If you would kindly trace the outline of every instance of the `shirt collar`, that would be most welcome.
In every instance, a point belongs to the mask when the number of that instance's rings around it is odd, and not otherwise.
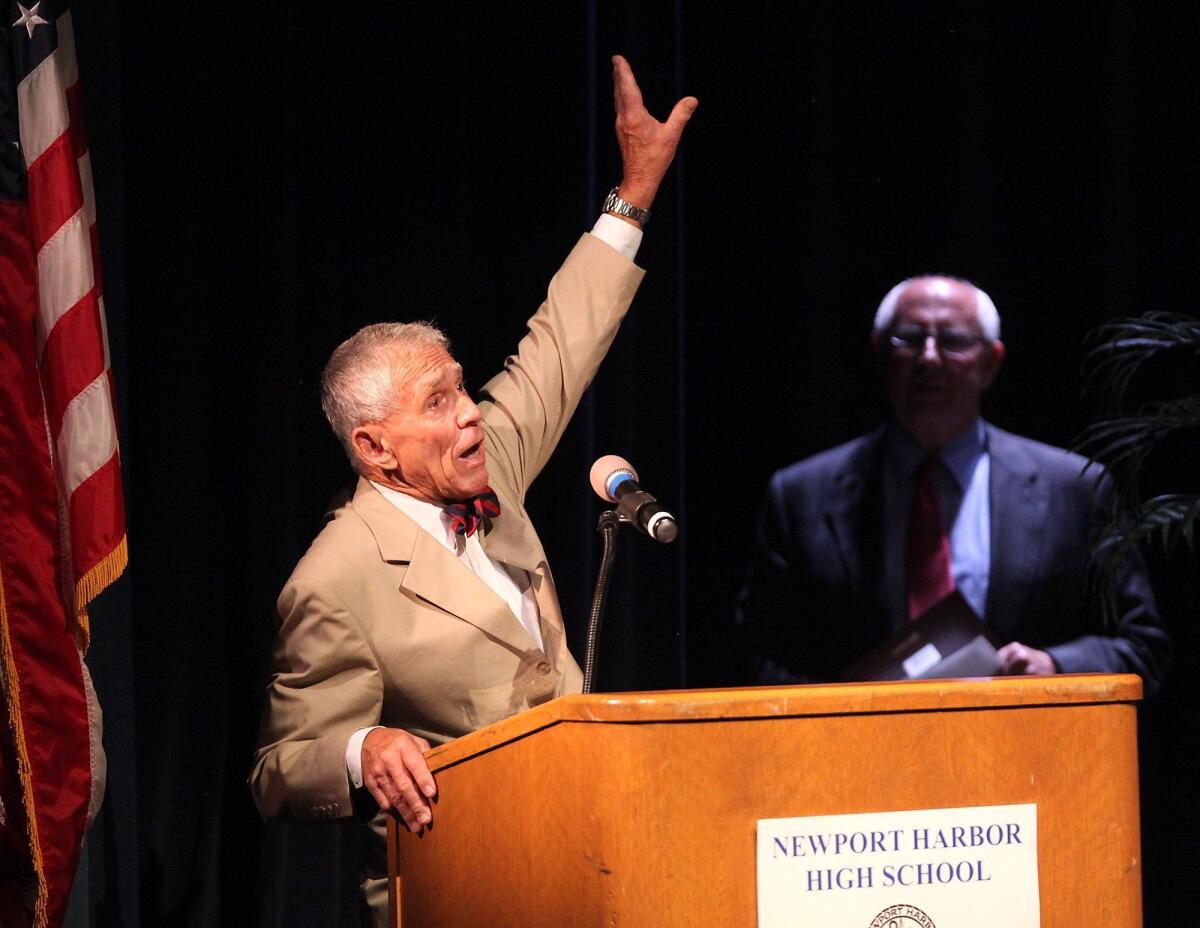
[[[393,505],[434,538],[445,541],[450,539],[451,533],[443,506],[413,497],[398,491],[393,488],[371,481],[372,485]]]
[[[942,448],[938,453],[939,460],[954,477],[959,487],[964,489],[969,486],[978,460],[987,450],[987,433],[982,419],[977,418],[972,426],[959,437]],[[905,430],[893,422],[888,426],[885,452],[888,464],[899,473],[911,477],[926,454]]]

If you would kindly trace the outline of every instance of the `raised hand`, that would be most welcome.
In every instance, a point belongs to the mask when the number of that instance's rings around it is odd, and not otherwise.
[[[619,190],[621,198],[640,208],[649,209],[660,184],[672,162],[684,128],[698,106],[698,100],[691,96],[685,97],[676,103],[665,123],[657,121],[645,108],[641,93],[629,64],[623,56],[613,56],[613,75],[617,141],[622,155],[623,175]]]

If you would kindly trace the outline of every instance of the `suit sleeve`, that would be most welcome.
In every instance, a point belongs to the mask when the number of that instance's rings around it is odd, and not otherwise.
[[[1143,559],[1136,551],[1115,583],[1118,619],[1115,628],[1107,634],[1089,634],[1045,648],[1061,672],[1092,672],[1135,673],[1142,677],[1147,697],[1153,695],[1162,686],[1172,661],[1172,643],[1161,618]],[[1091,538],[1095,538],[1101,527],[1111,514],[1111,483],[1106,480],[1095,495],[1091,513]]]
[[[482,391],[483,424],[489,438],[489,452],[504,458],[496,472],[514,476],[513,496],[523,500],[526,490],[545,465],[612,342],[644,274],[642,270],[597,237],[585,233],[552,280],[545,301],[531,319],[515,355],[508,357],[503,371],[486,384]]]
[[[259,812],[267,820],[326,820],[371,813],[373,808],[357,809],[363,791],[352,791],[345,764],[345,752],[349,737],[356,729],[378,724],[384,692],[377,661],[354,616],[344,606],[317,592],[317,585],[300,576],[293,576],[279,598],[279,611],[282,622],[272,663],[272,673],[250,785]]]

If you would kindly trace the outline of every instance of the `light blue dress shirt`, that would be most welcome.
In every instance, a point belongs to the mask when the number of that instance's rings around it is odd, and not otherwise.
[[[986,619],[985,611],[990,571],[990,503],[989,496],[990,456],[987,450],[987,434],[982,420],[976,420],[975,425],[937,454],[942,465],[935,472],[944,521],[948,531],[951,555],[951,570],[955,586],[980,617]],[[900,428],[894,424],[888,427],[884,452],[884,567],[888,589],[901,591],[901,604],[905,583],[905,536],[915,488],[915,474],[926,453]]]

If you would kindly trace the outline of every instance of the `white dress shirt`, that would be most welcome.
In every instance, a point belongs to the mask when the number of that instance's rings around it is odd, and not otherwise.
[[[510,610],[530,635],[539,649],[544,647],[540,629],[540,617],[527,572],[495,561],[482,548],[479,531],[467,536],[455,533],[443,506],[412,497],[387,486],[372,482],[373,486],[391,503],[452,553],[508,605]]]

